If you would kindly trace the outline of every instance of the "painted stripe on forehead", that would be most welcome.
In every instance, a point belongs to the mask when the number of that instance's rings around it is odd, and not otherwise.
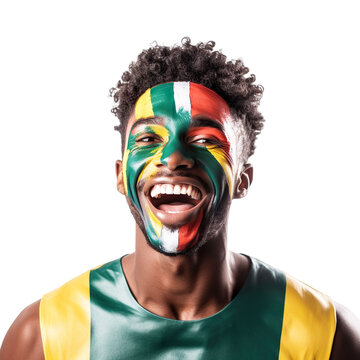
[[[146,118],[153,117],[154,115],[151,99],[150,89],[147,89],[144,94],[140,96],[140,97],[136,103],[135,108],[135,120],[142,118]]]
[[[202,115],[223,123],[225,118],[230,115],[230,110],[225,100],[215,92],[202,85],[190,82],[174,82],[157,85],[146,90],[137,101],[135,105],[134,117],[129,122],[127,128],[126,137],[128,138],[130,129],[137,120],[143,118],[150,118],[156,116],[173,116],[181,110],[188,112],[191,117],[198,115]]]
[[[165,117],[173,115],[174,116],[176,112],[175,102],[174,95],[174,83],[166,83],[164,84],[158,85],[150,89],[152,107],[154,116],[165,116]]]
[[[134,115],[130,120],[127,126],[126,137],[128,139],[131,129],[137,120],[151,118],[157,116],[166,115],[166,112],[174,113],[175,111],[174,92],[173,88],[175,83],[167,83],[158,85],[152,88],[147,89],[139,98],[135,104]]]
[[[176,113],[181,112],[179,111],[191,113],[190,91],[190,83],[188,82],[177,82],[175,83],[174,84],[174,94]]]
[[[202,85],[190,82],[190,87],[191,113],[191,117],[195,117],[196,115],[200,115],[208,117],[212,119],[217,120],[223,123],[226,118],[230,115],[229,107],[224,99],[215,92],[206,87]]]
[[[131,128],[136,121],[137,120],[143,118],[149,118],[154,117],[154,114],[152,106],[150,88],[149,88],[141,95],[135,104],[134,114],[131,116],[127,125],[126,134],[126,140],[129,137]],[[126,147],[124,148],[127,148],[127,144],[126,142]]]

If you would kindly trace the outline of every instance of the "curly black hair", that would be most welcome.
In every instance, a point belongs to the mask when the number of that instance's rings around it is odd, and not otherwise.
[[[186,37],[181,40],[181,45],[176,45],[172,47],[155,45],[140,53],[136,62],[131,63],[128,71],[124,72],[116,87],[110,89],[110,95],[114,97],[115,106],[111,109],[120,121],[120,125],[113,128],[121,133],[122,151],[124,149],[126,125],[131,112],[138,98],[149,88],[162,83],[181,81],[189,81],[200,84],[216,92],[227,102],[233,115],[238,121],[242,121],[249,138],[249,146],[246,158],[252,155],[255,149],[255,141],[263,126],[264,118],[258,110],[258,106],[263,92],[263,86],[254,84],[256,80],[255,75],[244,76],[250,71],[241,60],[227,61],[227,57],[220,51],[214,51],[215,41],[210,41],[206,43],[201,42],[196,45],[191,44],[190,38]]]

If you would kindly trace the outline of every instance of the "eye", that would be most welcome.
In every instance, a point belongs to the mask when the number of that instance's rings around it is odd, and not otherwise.
[[[199,140],[195,140],[194,143],[203,144],[212,143],[210,144],[214,143],[212,140],[208,139],[197,139]]]
[[[148,145],[160,143],[162,142],[162,140],[159,136],[152,134],[146,134],[139,136],[135,141],[137,145]]]
[[[202,146],[211,145],[220,145],[219,141],[217,139],[206,137],[200,137],[200,136],[198,137],[190,138],[189,141],[190,144],[193,144]]]

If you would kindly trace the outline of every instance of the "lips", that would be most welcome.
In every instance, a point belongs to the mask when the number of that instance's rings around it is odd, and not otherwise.
[[[183,177],[162,177],[148,182],[144,187],[143,192],[150,208],[153,213],[165,226],[172,227],[178,227],[186,224],[197,216],[202,207],[208,202],[208,195],[203,184],[199,181],[193,178]]]

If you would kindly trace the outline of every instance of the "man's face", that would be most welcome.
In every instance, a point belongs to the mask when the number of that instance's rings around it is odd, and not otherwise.
[[[186,82],[176,82],[158,85],[146,91],[138,100],[127,127],[125,151],[123,161],[123,175],[125,192],[141,217],[143,224],[142,228],[153,247],[165,253],[174,254],[183,253],[197,245],[211,225],[225,215],[220,213],[231,201],[234,177],[233,150],[234,145],[230,139],[233,121],[227,104],[219,95],[202,85]]]

